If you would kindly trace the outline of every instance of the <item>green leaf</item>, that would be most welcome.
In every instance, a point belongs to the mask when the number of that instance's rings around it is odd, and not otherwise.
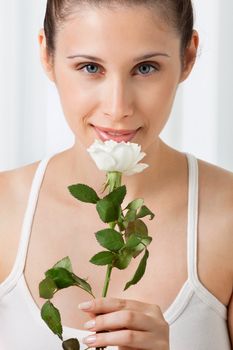
[[[68,186],[68,188],[72,196],[73,196],[77,199],[83,202],[96,204],[100,198],[98,196],[94,189],[84,184],[78,184],[74,185]]]
[[[147,237],[143,237],[141,243],[145,245],[143,246],[148,246],[151,242],[152,241],[152,237],[148,236]]]
[[[57,287],[55,283],[51,278],[47,277],[42,281],[40,282],[39,287],[39,291],[40,297],[45,299],[49,299],[53,298],[54,295],[57,290]]]
[[[111,251],[116,252],[120,250],[124,245],[124,241],[122,236],[121,233],[118,232],[112,229],[106,229],[99,231],[95,234],[97,240],[101,246]]]
[[[64,268],[52,268],[45,273],[46,277],[48,277],[53,280],[56,285],[58,289],[62,289],[67,288],[73,286],[77,286],[81,288],[86,291],[93,296],[92,290],[91,287],[87,281],[77,276],[73,273],[69,271]]]
[[[124,185],[115,189],[103,198],[104,199],[114,202],[116,206],[120,206],[122,203],[125,197],[126,193],[126,186]]]
[[[115,261],[114,259],[114,264],[113,266],[121,270],[126,269],[130,263],[132,259],[132,254],[126,250],[123,250],[117,254]]]
[[[98,265],[102,266],[107,265],[112,263],[114,258],[115,258],[115,254],[109,251],[102,251],[93,256],[90,260],[90,262],[96,265]]]
[[[79,277],[74,274],[72,274],[73,277],[75,281],[75,285],[79,287],[87,292],[93,296],[94,296],[92,290],[91,286],[90,285],[86,280]]]
[[[132,222],[136,220],[136,210],[130,209],[126,214],[124,220],[126,223]]]
[[[131,285],[134,285],[138,283],[143,276],[145,272],[147,262],[148,256],[149,258],[149,253],[147,249],[146,248],[145,253],[139,264],[139,265],[133,277],[130,281],[126,283],[124,290],[128,289]]]
[[[102,199],[97,202],[96,208],[99,215],[101,219],[104,223],[114,222],[114,221],[118,220],[121,213],[121,205],[123,201],[126,194],[126,187],[124,186],[120,186],[107,195]]]
[[[102,199],[97,202],[96,208],[100,218],[104,223],[114,222],[114,221],[118,220],[120,213],[120,206],[116,206],[113,201],[111,201],[106,199]]]
[[[126,237],[128,237],[132,234],[142,235],[143,236],[147,236],[148,234],[148,230],[146,225],[142,220],[138,219],[133,222],[129,222],[129,223],[126,229]]]
[[[136,199],[129,203],[128,206],[124,209],[136,210],[136,211],[143,205],[144,201],[145,200],[138,198],[140,199]]]
[[[152,220],[153,219],[155,215],[154,213],[150,211],[150,209],[143,205],[139,211],[137,215],[137,218],[141,218],[149,215],[150,216],[150,220]]]
[[[132,255],[135,258],[144,250],[146,246],[147,246],[151,243],[152,239],[152,237],[142,235],[133,233],[127,238],[126,242],[125,247]]]
[[[61,318],[59,310],[56,308],[54,306],[50,301],[47,301],[43,306],[41,310],[41,315],[42,319],[43,319],[54,334],[58,335],[58,336],[62,341],[62,335],[63,331],[61,322]]]
[[[141,243],[136,246],[133,250],[133,257],[136,258],[145,248],[145,246],[148,246],[151,242],[152,241],[152,237],[147,236],[145,237],[141,237]]]
[[[61,268],[59,267],[64,268],[70,272],[73,272],[71,261],[69,257],[68,256],[64,258],[56,263],[53,267],[54,268],[58,268],[56,267]]]
[[[137,246],[141,243],[142,239],[142,238],[134,234],[131,234],[127,240],[125,246],[126,248],[131,249],[135,248]]]
[[[72,338],[67,340],[62,343],[62,346],[64,350],[78,350],[80,349],[80,345],[79,341],[75,338]]]
[[[72,273],[64,268],[58,267],[50,269],[45,273],[46,277],[47,277],[51,278],[55,283],[57,287],[57,288],[61,289],[69,287],[74,285],[75,283]]]

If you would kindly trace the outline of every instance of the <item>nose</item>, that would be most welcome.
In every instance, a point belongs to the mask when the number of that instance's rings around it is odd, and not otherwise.
[[[115,121],[120,121],[120,120],[133,115],[133,101],[132,92],[127,82],[122,79],[118,77],[112,78],[105,82],[106,83],[104,91],[103,101],[103,110],[104,114],[110,118]]]

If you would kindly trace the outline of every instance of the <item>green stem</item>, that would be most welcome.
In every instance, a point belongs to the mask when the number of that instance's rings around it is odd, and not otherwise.
[[[106,273],[104,285],[102,293],[102,297],[106,297],[109,285],[112,269],[113,268],[112,265],[108,265]],[[105,347],[97,347],[96,350],[104,350],[107,348]],[[102,331],[98,332],[96,333],[102,333],[100,332]],[[102,332],[104,332],[103,330]]]
[[[116,225],[116,222],[111,222],[110,224],[109,222],[109,227],[112,229],[114,229]]]
[[[122,186],[121,185],[121,180],[122,174],[118,172],[108,172],[107,175],[107,182],[109,189],[109,193],[111,192],[118,187]],[[112,265],[108,265],[105,277],[105,280],[102,292],[102,297],[106,297],[108,291],[110,280],[112,270],[113,266]],[[110,228],[114,229],[117,223],[118,222],[112,222],[108,224]],[[99,347],[95,349],[98,350],[104,350],[107,348],[105,347]]]
[[[106,273],[104,285],[102,293],[102,297],[106,297],[109,285],[111,275],[112,269],[113,268],[112,265],[108,265]]]
[[[108,172],[107,175],[107,182],[109,189],[109,193],[113,191],[115,189],[121,186],[122,173],[115,171],[111,172]]]

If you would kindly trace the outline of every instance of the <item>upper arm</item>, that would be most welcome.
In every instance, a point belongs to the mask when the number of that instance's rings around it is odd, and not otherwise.
[[[233,346],[233,253],[233,198],[233,173],[212,165],[206,166],[206,163],[201,162],[202,169],[204,174],[202,178],[202,198],[205,197],[205,207],[207,210],[208,214],[211,213],[210,217],[208,216],[207,228],[210,227],[210,235],[207,236],[208,240],[204,241],[203,247],[212,248],[206,251],[211,251],[211,256],[213,256],[213,265],[211,270],[212,278],[214,281],[214,291],[219,290],[218,299],[228,306],[228,325],[230,338]],[[219,272],[216,275],[216,266]]]
[[[13,220],[9,217],[10,212],[14,211],[14,208],[12,207],[12,203],[10,203],[10,172],[6,171],[0,173],[0,282],[3,281],[6,276],[8,271],[7,267],[9,254],[5,253],[11,251],[7,248],[10,246],[10,231],[9,233],[10,227],[9,222]]]
[[[233,253],[232,255],[233,247],[233,214],[232,216],[233,210],[233,175],[231,184],[229,188],[230,200],[230,206],[229,204],[231,215],[231,219],[229,223],[229,236],[230,238],[228,242],[229,244],[229,251],[231,252],[230,257],[231,255],[231,260],[229,260],[231,273],[231,278],[232,292],[229,304],[228,305],[228,326],[231,342],[232,348],[233,346]]]
[[[18,246],[21,222],[22,221],[21,208],[23,204],[23,198],[21,195],[19,187],[18,178],[19,173],[15,170],[10,170],[8,171],[0,172],[0,284],[9,274],[13,266],[16,256]]]
[[[25,211],[29,193],[32,181],[38,162],[12,170],[0,172],[0,284],[9,274],[13,266],[16,257],[20,236],[24,213]]]
[[[225,257],[225,261],[227,262],[229,274],[229,286],[231,286],[229,298],[228,309],[228,329],[232,347],[233,349],[233,253],[232,255],[233,249],[233,214],[232,216],[233,210],[233,174],[230,174],[226,181],[226,186],[227,194],[225,200],[226,206],[222,203],[223,208],[220,212],[225,219],[225,226],[226,230],[223,231],[227,234],[222,234],[225,239],[225,243],[224,245],[226,248],[225,253],[222,258]]]

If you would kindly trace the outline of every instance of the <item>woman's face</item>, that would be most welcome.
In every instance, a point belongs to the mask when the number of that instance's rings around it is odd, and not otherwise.
[[[57,36],[55,57],[52,72],[53,79],[56,84],[65,116],[70,127],[75,135],[76,142],[88,147],[96,138],[104,140],[111,139],[118,141],[131,141],[141,144],[143,151],[155,143],[168,118],[179,82],[183,79],[182,76],[180,54],[180,39],[176,32],[161,20],[155,13],[143,6],[119,7],[114,10],[106,8],[99,9],[89,6],[78,11],[71,19],[66,21],[63,28],[57,32]]]

